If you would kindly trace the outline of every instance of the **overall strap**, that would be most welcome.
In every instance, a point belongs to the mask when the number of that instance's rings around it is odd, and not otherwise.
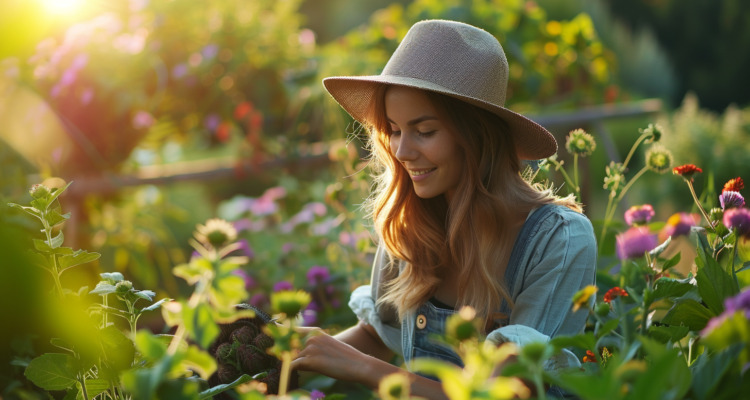
[[[515,241],[504,276],[504,283],[511,295],[520,269],[520,264],[530,241],[529,238],[537,233],[540,222],[544,220],[548,215],[554,211],[555,204],[547,204],[535,210],[528,218],[525,222]],[[502,326],[507,325],[510,319],[511,309],[505,298],[503,298],[500,311],[507,317],[501,322]]]

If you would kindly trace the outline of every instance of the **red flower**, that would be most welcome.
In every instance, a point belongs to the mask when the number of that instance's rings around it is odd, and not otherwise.
[[[243,119],[249,114],[253,111],[254,107],[253,107],[252,103],[245,101],[236,106],[235,110],[234,111],[234,118],[238,120],[242,120]]]
[[[595,353],[589,350],[586,351],[586,356],[583,357],[583,363],[589,362],[594,363],[596,363],[596,358]]]
[[[624,296],[628,296],[627,292],[625,290],[618,287],[614,287],[606,292],[604,296],[603,301],[606,303],[611,303],[611,301],[618,297]]]
[[[688,180],[692,180],[692,176],[696,173],[702,173],[702,169],[692,164],[687,164],[673,168],[673,174],[679,175]]]
[[[744,183],[741,177],[737,177],[739,178],[730,179],[724,186],[722,193],[728,191],[738,192],[742,189],[744,188]]]

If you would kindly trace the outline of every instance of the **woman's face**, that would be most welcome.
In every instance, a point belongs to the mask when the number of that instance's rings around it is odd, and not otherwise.
[[[417,89],[397,86],[393,86],[387,89],[385,97],[386,116],[391,126],[390,148],[392,153],[411,177],[416,194],[422,198],[430,198],[444,194],[449,202],[462,175],[464,162],[464,155],[453,133],[448,131],[439,119],[429,100],[423,92]]]

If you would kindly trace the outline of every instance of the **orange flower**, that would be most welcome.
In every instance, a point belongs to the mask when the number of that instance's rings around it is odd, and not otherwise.
[[[586,351],[586,356],[583,357],[583,363],[589,362],[594,363],[596,363],[596,358],[595,353],[589,350]]]
[[[618,287],[614,287],[606,292],[604,296],[603,301],[606,303],[611,303],[611,301],[618,297],[623,296],[628,296],[627,292],[625,290]]]
[[[724,186],[722,193],[727,191],[731,191],[738,192],[742,189],[744,188],[744,183],[741,177],[737,177],[739,178],[730,179]]]
[[[688,164],[680,166],[673,168],[673,174],[682,176],[684,179],[692,181],[692,176],[696,173],[702,173],[702,169],[692,164]]]

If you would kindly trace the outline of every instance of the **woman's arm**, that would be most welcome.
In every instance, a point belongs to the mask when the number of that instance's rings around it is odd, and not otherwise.
[[[411,391],[413,395],[431,399],[448,399],[442,389],[442,384],[406,371],[387,362],[370,355],[365,354],[352,346],[319,330],[313,330],[306,339],[304,348],[292,362],[292,369],[316,372],[336,379],[360,383],[373,390],[377,390],[380,380],[391,373],[400,373],[407,374],[412,382]],[[358,325],[348,330],[361,329],[360,333],[347,333],[344,337],[353,338],[361,344],[370,341],[374,341],[373,337],[368,338],[362,335],[370,335]]]
[[[374,328],[370,325],[360,320],[358,324],[334,336],[334,338],[353,347],[363,353],[383,361],[388,362],[394,357],[395,353],[386,346]]]

